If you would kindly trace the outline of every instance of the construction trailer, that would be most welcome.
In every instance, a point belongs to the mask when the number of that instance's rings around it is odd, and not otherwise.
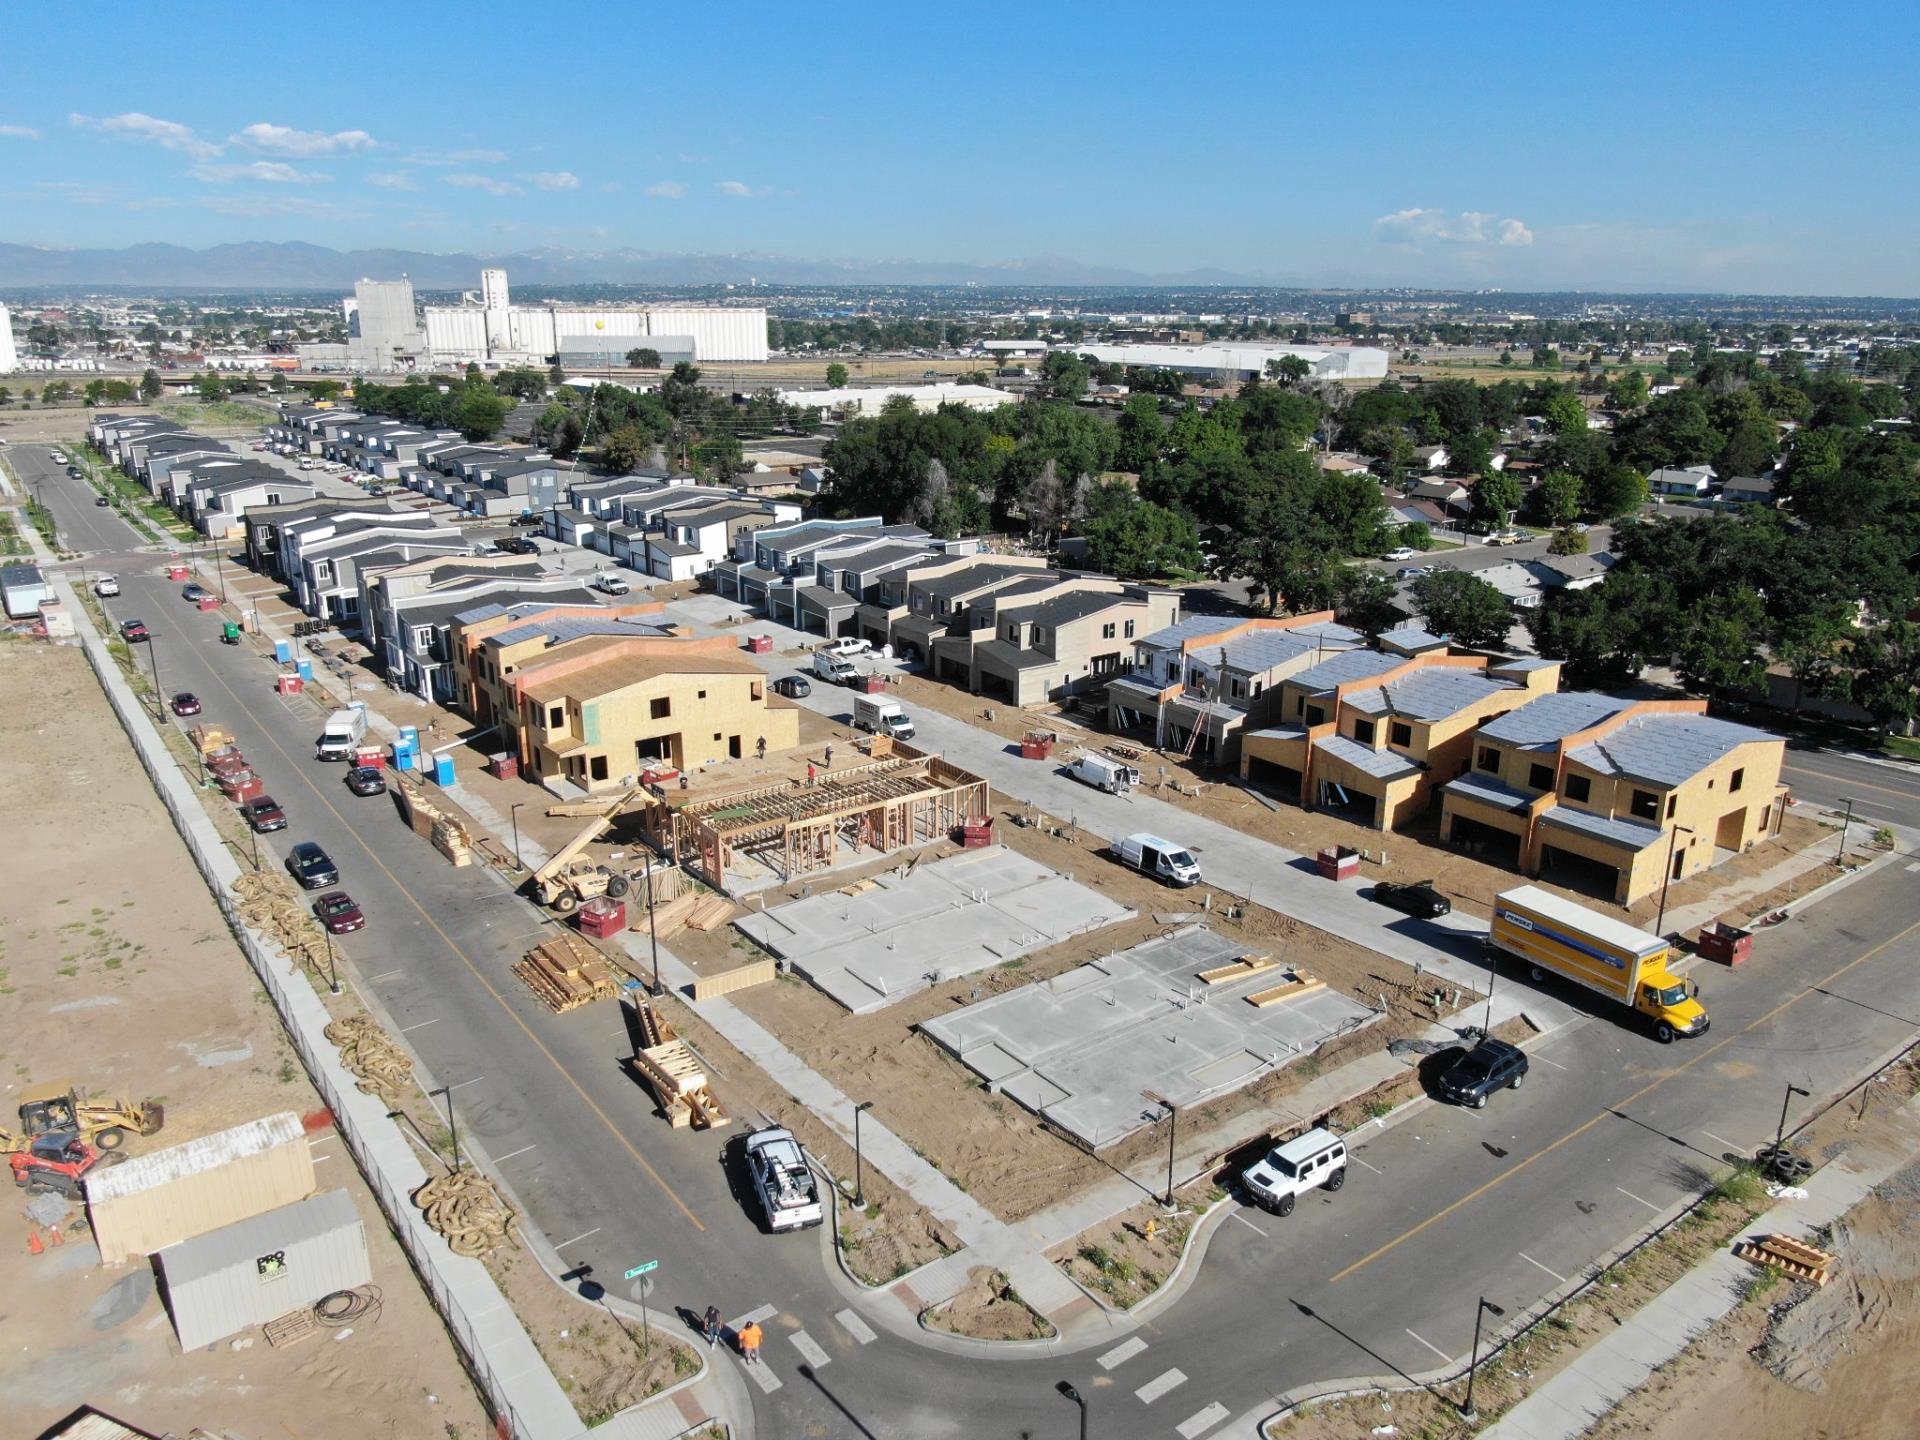
[[[747,856],[773,872],[780,883],[839,864],[841,846],[882,854],[946,838],[967,822],[986,818],[991,804],[989,781],[945,760],[895,742],[890,757],[836,770],[814,786],[788,781],[700,799],[656,798],[645,819],[649,830],[675,862],[692,870],[716,889],[729,893],[729,871],[739,856]]]

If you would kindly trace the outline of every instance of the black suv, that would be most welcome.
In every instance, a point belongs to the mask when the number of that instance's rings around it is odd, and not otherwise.
[[[337,869],[322,847],[312,842],[302,842],[294,846],[287,859],[286,866],[304,889],[319,889],[338,884],[339,877]]]
[[[495,541],[494,547],[497,552],[502,553],[526,555],[536,555],[540,553],[540,548],[533,540],[523,537],[511,536]]]
[[[1484,1037],[1470,1050],[1463,1053],[1437,1078],[1436,1087],[1441,1097],[1457,1104],[1484,1109],[1493,1091],[1505,1088],[1519,1089],[1529,1069],[1528,1056],[1515,1045],[1490,1037]]]
[[[1417,918],[1436,918],[1450,914],[1451,902],[1439,893],[1429,881],[1404,884],[1389,882],[1378,882],[1373,886],[1369,897],[1372,901]]]

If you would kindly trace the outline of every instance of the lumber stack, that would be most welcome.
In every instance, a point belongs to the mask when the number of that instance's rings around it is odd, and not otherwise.
[[[700,895],[695,892],[688,892],[671,901],[658,902],[653,909],[653,926],[660,937],[666,938],[676,934],[686,925],[688,918],[700,902]],[[629,929],[643,930],[648,928],[647,910],[643,904],[630,906]]]
[[[1277,963],[1272,957],[1263,955],[1247,955],[1227,964],[1198,972],[1197,978],[1209,986],[1235,982],[1274,967]]]
[[[1293,1000],[1325,988],[1325,982],[1305,970],[1295,968],[1281,984],[1258,991],[1247,996],[1248,1002],[1258,1008],[1264,1008]]]
[[[1737,1242],[1733,1253],[1757,1265],[1777,1268],[1793,1278],[1822,1288],[1830,1278],[1837,1255],[1784,1236],[1769,1235]]]
[[[711,931],[728,922],[735,911],[734,903],[725,896],[717,893],[710,893],[699,898],[684,920],[686,927],[703,933]]]
[[[731,1119],[711,1090],[708,1079],[695,1053],[677,1036],[668,1020],[652,1004],[644,1003],[638,1007],[638,1022],[642,1040],[646,1042],[632,1057],[632,1066],[654,1095],[672,1128],[708,1128],[729,1123]]]
[[[594,947],[570,932],[561,932],[527,953],[513,968],[538,998],[556,1013],[562,1013],[594,1001],[618,996],[619,990],[610,965]]]

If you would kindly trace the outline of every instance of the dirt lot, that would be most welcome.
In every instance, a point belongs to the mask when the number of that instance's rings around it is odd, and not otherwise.
[[[1225,919],[1226,895],[1205,889],[1179,895],[1104,858],[1098,838],[1050,834],[1050,827],[1013,824],[1025,808],[999,806],[999,839],[1008,846],[1113,896],[1136,911],[1137,917],[909,997],[877,1013],[854,1016],[797,977],[736,994],[735,1002],[849,1094],[876,1097],[875,1114],[970,1194],[1003,1219],[1018,1220],[1162,1151],[1164,1134],[1151,1128],[1095,1156],[1060,1137],[1015,1102],[989,1094],[973,1074],[917,1030],[918,1024],[973,1000],[1052,977],[1094,958],[1130,947],[1171,928],[1153,916],[1198,909],[1211,892],[1221,932],[1246,936],[1250,947],[1304,967],[1347,995],[1388,996],[1390,1016],[1238,1091],[1209,1102],[1181,1122],[1218,1125],[1243,1115],[1257,1131],[1255,1117],[1322,1072],[1423,1028],[1440,1013],[1411,991],[1409,968],[1259,906],[1239,921]],[[686,931],[673,940],[675,952],[699,969],[728,969],[758,955],[758,949],[731,927],[706,934]],[[904,863],[891,857],[835,874],[839,884]],[[769,906],[797,897],[803,887],[796,885],[766,892]],[[919,852],[930,861],[957,851],[945,843]]]
[[[1159,1200],[1150,1200],[1087,1231],[1048,1255],[1083,1287],[1097,1293],[1118,1309],[1130,1309],[1156,1292],[1171,1275],[1199,1216],[1223,1194],[1211,1181],[1204,1181],[1175,1192],[1175,1211],[1170,1215]]]
[[[1056,1332],[1050,1322],[1029,1307],[1009,1283],[1005,1275],[988,1267],[977,1267],[969,1272],[966,1287],[951,1301],[933,1309],[926,1318],[930,1327],[980,1340],[1003,1341],[1050,1339]]]
[[[1920,1164],[1908,1166],[1835,1227],[1830,1247],[1842,1256],[1834,1281],[1819,1291],[1756,1271],[1745,1280],[1743,1303],[1588,1433],[1587,1440],[1741,1440],[1756,1434],[1839,1440],[1903,1440],[1913,1434],[1920,1379],[1907,1359],[1920,1331]],[[1599,1283],[1485,1364],[1476,1384],[1483,1426],[1553,1375],[1710,1253],[1753,1231],[1752,1218],[1772,1203],[1752,1178],[1737,1172],[1721,1181],[1715,1197],[1656,1241],[1601,1272]],[[1445,1389],[1361,1396],[1306,1407],[1268,1432],[1277,1440],[1358,1440],[1386,1424],[1425,1440],[1464,1440],[1477,1429],[1462,1422],[1454,1408],[1462,1383]],[[1824,1114],[1801,1138],[1799,1147],[1825,1161],[1855,1148],[1900,1158],[1920,1152],[1920,1118],[1901,1105],[1920,1089],[1920,1067],[1911,1059],[1889,1070],[1865,1104],[1857,1097]]]
[[[1530,880],[1513,870],[1441,845],[1437,810],[1402,831],[1386,833],[1279,799],[1272,808],[1239,787],[1232,771],[1184,761],[1178,753],[1147,750],[1137,763],[1145,778],[1144,791],[1159,800],[1303,854],[1340,844],[1364,851],[1361,880],[1432,880],[1463,912],[1486,916],[1493,896],[1520,883],[1535,883],[1605,913],[1650,928],[1659,910],[1657,894],[1627,909],[1594,892],[1557,883],[1551,875]],[[1013,741],[1034,729],[1054,730],[1068,755],[1082,747],[1099,749],[1117,738],[1101,726],[1089,725],[1087,713],[1062,714],[1057,708],[1023,710],[990,701],[918,674],[901,675],[896,693],[906,705],[931,707]],[[1789,813],[1778,837],[1669,888],[1669,912],[1711,899],[1725,902],[1723,912],[1731,916],[1755,897],[1754,878],[1832,833],[1807,813]]]
[[[135,1154],[288,1108],[307,1115],[321,1107],[78,651],[0,640],[0,780],[10,795],[11,843],[0,854],[0,1015],[7,1018],[5,1110],[23,1086],[69,1077],[96,1091],[162,1099],[168,1115],[161,1135],[128,1143]],[[145,1265],[101,1269],[83,1223],[68,1245],[35,1258],[26,1251],[27,1223],[15,1214],[0,1268],[0,1390],[12,1397],[10,1427],[30,1434],[86,1402],[154,1431],[194,1428],[277,1436],[292,1416],[306,1435],[375,1433],[422,1437],[479,1436],[490,1428],[453,1349],[336,1135],[323,1128],[313,1139],[320,1181],[353,1193],[365,1224],[383,1305],[346,1335],[326,1335],[280,1352],[254,1341],[181,1356]]]

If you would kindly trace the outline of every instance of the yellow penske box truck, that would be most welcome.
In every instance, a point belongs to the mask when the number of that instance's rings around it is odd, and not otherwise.
[[[1529,963],[1537,980],[1546,972],[1561,976],[1632,1009],[1662,1043],[1702,1035],[1709,1029],[1709,1015],[1685,983],[1668,970],[1671,944],[1657,936],[1634,928],[1535,886],[1521,886],[1498,895],[1494,906],[1489,942],[1493,948]]]

